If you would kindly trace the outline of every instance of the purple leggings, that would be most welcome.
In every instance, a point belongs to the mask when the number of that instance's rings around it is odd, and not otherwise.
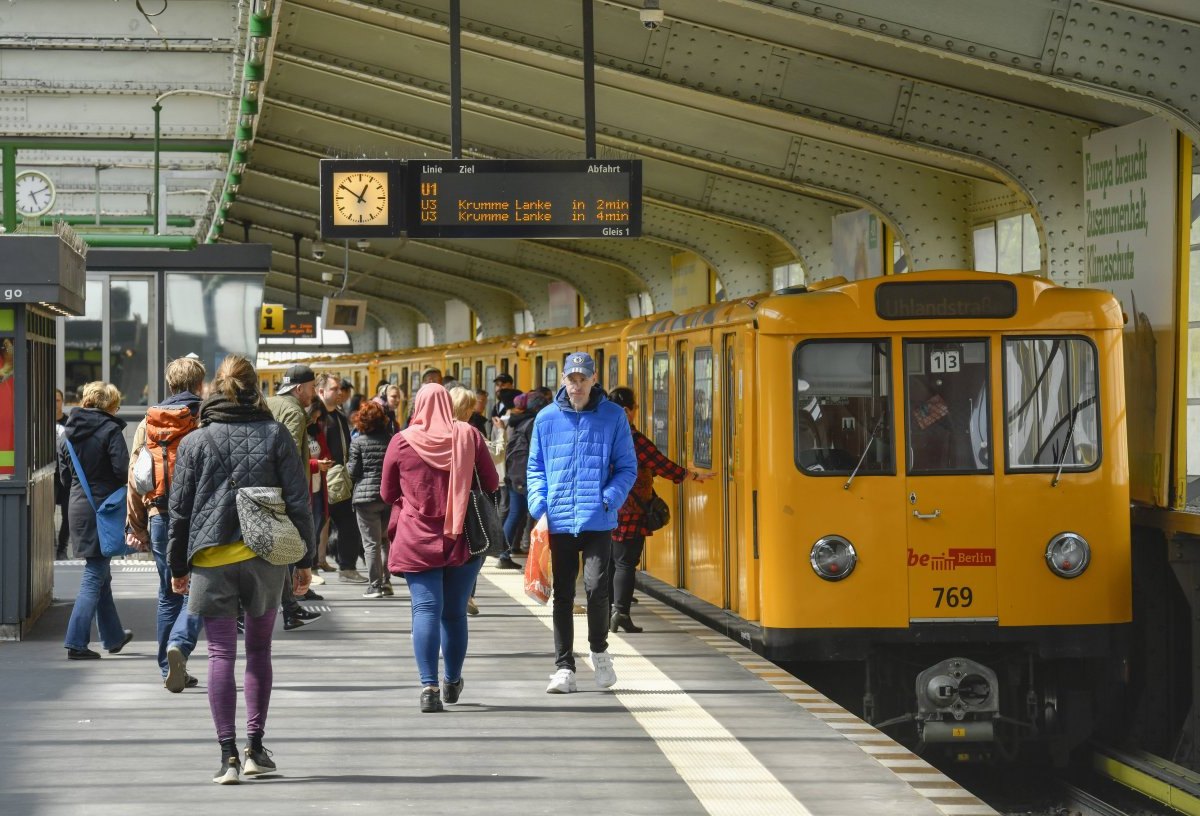
[[[237,654],[237,636],[236,619],[204,617],[208,649],[208,693],[210,708],[219,741],[236,740],[235,724],[237,697],[234,670]],[[246,665],[244,688],[247,713],[246,737],[260,736],[264,734],[273,681],[271,654],[272,633],[277,611],[273,609],[259,617],[245,617],[245,635]]]

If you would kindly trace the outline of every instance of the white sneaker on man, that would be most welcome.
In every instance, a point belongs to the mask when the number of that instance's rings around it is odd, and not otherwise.
[[[574,671],[568,668],[561,668],[554,674],[550,676],[550,682],[546,690],[547,693],[560,694],[572,693],[577,691],[577,685]]]
[[[591,657],[594,669],[594,677],[596,685],[601,688],[608,688],[614,685],[617,681],[617,677],[614,669],[612,656],[607,653],[598,653],[592,652]]]

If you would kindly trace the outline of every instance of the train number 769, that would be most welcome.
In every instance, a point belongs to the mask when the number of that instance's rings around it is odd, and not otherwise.
[[[933,591],[936,595],[935,608],[940,608],[944,606],[953,608],[962,607],[970,607],[973,601],[973,594],[970,587],[963,586],[961,587],[932,587]]]

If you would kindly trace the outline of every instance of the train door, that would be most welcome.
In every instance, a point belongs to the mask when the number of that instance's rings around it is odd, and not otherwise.
[[[904,342],[904,395],[906,435],[906,500],[910,621],[967,620],[996,620],[997,613],[995,514],[995,481],[992,458],[990,349],[988,340],[981,338],[941,339]]]
[[[738,566],[743,556],[738,532],[741,513],[738,498],[737,481],[740,475],[741,463],[738,453],[738,446],[741,441],[738,426],[738,403],[736,392],[739,371],[737,335],[731,333],[723,335],[720,359],[721,386],[719,390],[722,444],[719,471],[723,523],[721,532],[724,557],[724,608],[739,610],[735,589],[738,583]]]
[[[688,458],[691,401],[685,397],[691,393],[689,383],[691,366],[688,357],[689,344],[687,340],[676,341],[675,356],[675,395],[674,406],[675,432],[674,459],[680,466],[689,467]],[[675,500],[673,504],[671,531],[675,545],[678,587],[688,588],[688,544],[686,511],[687,507],[686,496],[688,484],[686,480],[674,490]]]

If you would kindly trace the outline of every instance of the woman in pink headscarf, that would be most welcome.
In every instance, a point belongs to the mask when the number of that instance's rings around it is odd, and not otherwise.
[[[381,498],[393,506],[388,571],[404,575],[411,593],[413,646],[423,688],[419,701],[423,713],[443,711],[443,702],[456,703],[463,688],[462,669],[467,647],[467,602],[483,559],[471,556],[463,529],[471,485],[477,472],[482,489],[490,493],[498,489],[498,477],[484,438],[467,423],[454,420],[450,395],[440,384],[428,383],[416,393],[409,426],[391,439],[384,457]],[[438,650],[445,660],[442,688],[438,684]]]

